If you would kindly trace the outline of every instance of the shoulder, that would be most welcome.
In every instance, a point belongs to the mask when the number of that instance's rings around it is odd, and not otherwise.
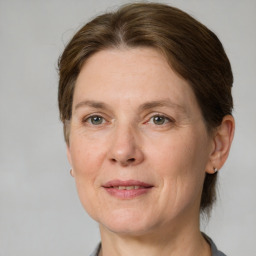
[[[213,242],[211,238],[210,238],[206,235],[203,233],[203,235],[210,245],[211,247],[212,256],[226,256],[223,252],[219,251],[217,247],[214,242]]]

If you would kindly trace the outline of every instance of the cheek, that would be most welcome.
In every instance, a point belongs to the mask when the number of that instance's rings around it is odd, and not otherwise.
[[[199,135],[195,136],[191,131],[187,133],[183,133],[182,136],[174,135],[161,141],[156,144],[153,142],[147,146],[151,149],[148,155],[151,155],[151,165],[160,178],[161,182],[160,186],[163,188],[163,194],[168,195],[162,199],[165,200],[164,204],[168,205],[181,204],[185,204],[185,202],[193,201],[200,196],[203,184],[205,173],[205,167],[208,160],[205,139],[201,139]],[[166,203],[170,201],[173,203]],[[158,146],[151,146],[156,145]]]
[[[181,136],[173,134],[172,136],[166,137],[162,139],[158,139],[157,141],[152,141],[146,146],[148,153],[147,153],[153,165],[161,167],[158,172],[163,172],[167,175],[171,175],[173,174],[178,175],[188,173],[194,169],[201,169],[200,162],[203,166],[204,159],[203,152],[200,147],[201,141],[186,133]]]
[[[96,175],[96,171],[102,163],[104,159],[106,153],[104,149],[106,148],[106,146],[104,142],[104,140],[94,139],[90,139],[84,136],[73,136],[70,145],[70,154],[72,163],[72,167],[73,167],[76,175],[79,176],[95,174]]]
[[[89,140],[82,136],[73,137],[70,144],[70,154],[72,161],[72,167],[74,171],[75,176],[74,176],[76,184],[78,195],[83,206],[90,216],[96,216],[95,208],[97,208],[97,196],[99,185],[97,182],[97,178],[102,168],[101,167],[105,159],[104,144],[94,140]]]

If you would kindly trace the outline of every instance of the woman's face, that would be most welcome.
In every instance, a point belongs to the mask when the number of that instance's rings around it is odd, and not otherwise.
[[[100,51],[87,60],[78,76],[73,100],[72,119],[70,125],[70,142],[68,146],[68,157],[72,167],[81,203],[89,214],[100,224],[101,228],[124,234],[142,234],[163,228],[172,227],[180,227],[198,219],[201,193],[206,169],[210,162],[210,155],[214,148],[214,142],[207,132],[197,101],[188,83],[176,74],[170,67],[163,56],[154,49],[146,48],[134,49],[112,49]]]

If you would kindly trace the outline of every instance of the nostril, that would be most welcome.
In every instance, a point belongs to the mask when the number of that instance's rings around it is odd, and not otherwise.
[[[124,160],[124,161],[113,158],[112,157],[111,162],[115,163],[118,162],[119,162],[124,165],[127,165],[135,162],[137,160],[135,158],[131,158]]]
[[[130,163],[135,161],[135,158],[131,158],[127,160],[127,162],[131,162]]]

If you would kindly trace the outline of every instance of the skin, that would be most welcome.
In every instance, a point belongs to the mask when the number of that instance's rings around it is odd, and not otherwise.
[[[209,134],[207,130],[194,94],[188,83],[174,72],[160,53],[150,48],[137,48],[133,49],[109,49],[98,52],[88,59],[82,68],[77,80],[73,100],[72,118],[70,124],[70,133],[67,153],[81,202],[88,213],[99,223],[102,241],[101,255],[211,255],[209,246],[202,236],[199,229],[199,208],[205,172],[213,173],[213,167],[220,168],[226,160],[233,136],[234,122],[231,116],[224,117],[222,124],[213,134]],[[124,181],[129,180],[137,180],[153,185],[145,194],[126,199],[121,199],[109,194],[103,186],[108,182],[116,179]]]

